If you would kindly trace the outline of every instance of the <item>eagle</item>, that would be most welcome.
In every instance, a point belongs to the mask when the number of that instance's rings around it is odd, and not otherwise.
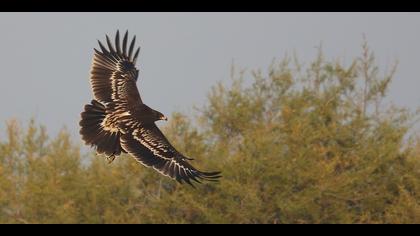
[[[166,116],[144,104],[136,85],[138,79],[139,71],[135,65],[141,47],[134,52],[136,36],[132,38],[131,43],[128,44],[128,30],[120,42],[119,31],[116,31],[114,46],[106,34],[106,47],[98,40],[100,50],[94,48],[94,54],[90,72],[90,82],[94,98],[90,103],[85,105],[80,119],[80,134],[85,144],[95,148],[97,154],[104,154],[110,163],[123,153],[128,153],[144,166],[152,168],[160,173],[181,183],[187,183],[193,186],[193,181],[200,183],[204,180],[209,181],[217,181],[221,176],[219,171],[211,172],[204,172],[197,169],[188,162],[192,160],[176,150],[156,125],[155,122],[161,120],[167,120]]]

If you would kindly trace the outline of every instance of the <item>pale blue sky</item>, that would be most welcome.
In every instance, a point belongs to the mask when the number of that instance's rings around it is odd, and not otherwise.
[[[329,58],[343,58],[348,60],[360,54],[362,38],[364,33],[382,68],[390,67],[396,58],[400,61],[399,68],[390,90],[390,99],[398,105],[409,107],[413,110],[420,106],[420,77],[420,13],[414,13],[0,13],[0,108],[0,130],[4,131],[4,121],[14,117],[25,123],[33,116],[39,122],[47,125],[52,136],[65,124],[74,136],[78,138],[78,126],[79,116],[84,104],[89,102],[92,97],[88,80],[93,51],[98,39],[103,40],[106,33],[113,35],[117,29],[137,35],[137,41],[142,47],[138,62],[141,72],[138,85],[144,101],[150,106],[168,115],[173,111],[191,112],[191,106],[203,104],[210,89],[217,81],[228,81],[232,59],[239,67],[267,69],[273,58],[282,58],[285,53],[295,51],[302,61],[311,61],[317,53],[316,47],[322,42],[325,55]]]

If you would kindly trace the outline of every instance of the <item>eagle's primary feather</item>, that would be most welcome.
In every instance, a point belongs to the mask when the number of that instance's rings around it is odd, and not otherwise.
[[[124,35],[121,46],[119,31],[117,31],[115,38],[115,45],[112,44],[110,38],[106,36],[107,48],[98,40],[100,50],[94,49],[94,54],[90,79],[94,100],[85,106],[85,110],[81,113],[80,132],[85,143],[95,147],[98,153],[103,153],[110,157],[114,158],[124,152],[128,153],[145,166],[151,167],[162,174],[178,181],[192,184],[192,181],[201,182],[200,180],[216,181],[220,176],[220,172],[204,172],[198,170],[188,163],[189,159],[175,149],[156,125],[155,121],[166,118],[159,112],[152,109],[143,103],[136,85],[139,72],[135,65],[139,53],[140,46],[134,53],[135,35],[128,48],[128,30]]]

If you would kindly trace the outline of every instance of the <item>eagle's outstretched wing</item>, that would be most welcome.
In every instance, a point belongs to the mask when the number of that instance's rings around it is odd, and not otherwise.
[[[134,157],[145,166],[152,167],[159,172],[164,175],[174,179],[181,183],[184,181],[192,186],[191,180],[198,182],[202,180],[216,181],[220,176],[220,172],[203,172],[198,170],[187,162],[188,158],[179,153],[169,142],[156,125],[154,123],[141,126],[121,136],[121,145],[125,151]]]
[[[120,146],[120,137],[121,133],[118,129],[116,120],[127,112],[132,105],[142,103],[136,84],[138,71],[135,67],[135,63],[139,52],[139,47],[133,55],[135,40],[134,36],[128,48],[128,31],[125,33],[121,48],[118,30],[115,39],[114,47],[107,36],[106,37],[108,48],[107,50],[99,40],[100,52],[96,48],[92,64],[90,80],[93,92],[94,99],[91,104],[87,104],[84,110],[81,114],[80,128],[80,133],[86,144],[96,147],[97,153],[103,153],[110,157],[117,156],[123,151]]]
[[[98,40],[101,51],[94,49],[95,53],[91,70],[91,74],[90,81],[95,99],[105,104],[112,103],[119,108],[126,111],[130,107],[134,106],[142,102],[141,98],[136,85],[138,75],[138,71],[135,65],[139,52],[140,46],[133,55],[133,53],[135,42],[135,35],[133,38],[128,48],[128,30],[125,34],[122,43],[122,48],[120,42],[119,31],[117,31],[115,39],[115,45],[112,44],[108,36],[106,34],[107,48]]]

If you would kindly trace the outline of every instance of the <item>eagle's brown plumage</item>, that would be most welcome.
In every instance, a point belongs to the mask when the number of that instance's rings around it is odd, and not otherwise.
[[[123,152],[130,154],[138,161],[147,167],[151,167],[164,175],[176,180],[181,183],[185,182],[191,184],[191,180],[198,182],[202,180],[216,181],[220,176],[220,172],[201,172],[188,163],[189,159],[175,149],[155,124],[157,120],[167,119],[162,113],[152,109],[143,103],[136,85],[139,72],[135,66],[140,47],[134,53],[135,38],[134,36],[128,48],[128,30],[125,34],[121,44],[118,30],[115,37],[115,45],[112,44],[108,36],[106,36],[107,48],[98,40],[100,51],[95,48],[90,80],[94,98],[90,104],[85,105],[85,109],[81,114],[80,133],[85,143],[96,148],[97,153],[104,154],[112,160]]]

